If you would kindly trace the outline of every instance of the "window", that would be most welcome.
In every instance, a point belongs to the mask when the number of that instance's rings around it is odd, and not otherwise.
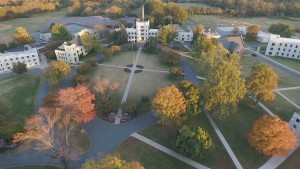
[[[298,48],[298,46],[297,44],[295,48]]]
[[[24,59],[24,57],[21,57],[21,59]]]
[[[280,43],[280,46],[282,46],[282,43]]]
[[[293,124],[293,128],[296,129],[296,124]]]
[[[33,59],[33,61],[36,61],[36,59]]]
[[[26,57],[29,58],[29,56]]]
[[[287,44],[285,44],[285,47],[287,47]]]
[[[10,67],[7,67],[7,69],[10,69]]]
[[[300,119],[297,118],[296,121],[298,124],[300,121]]]
[[[290,48],[288,52],[292,51],[291,50]]]
[[[16,56],[16,60],[19,60],[18,56],[17,58]]]
[[[294,54],[291,56],[294,57]]]
[[[269,52],[269,55],[273,54],[271,53],[273,52]]]
[[[272,46],[275,46],[275,43],[272,43]]]
[[[32,55],[32,57],[35,57],[35,55]]]
[[[279,53],[278,51],[276,55],[279,55]]]
[[[270,49],[271,50],[273,50],[272,46]]]
[[[292,47],[292,45],[289,46]]]

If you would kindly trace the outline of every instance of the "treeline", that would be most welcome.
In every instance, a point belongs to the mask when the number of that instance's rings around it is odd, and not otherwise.
[[[33,14],[41,12],[49,11],[53,11],[67,4],[68,0],[42,0],[44,1],[38,0],[1,0],[0,5],[0,21],[2,20],[6,20],[23,17],[28,17]]]
[[[189,13],[187,14],[196,15],[223,15],[224,13],[224,11],[220,8],[205,8],[194,6],[192,6],[188,8],[185,10]]]
[[[140,0],[70,0],[71,4],[68,9],[67,14],[67,15],[72,16],[84,16],[101,15],[105,15],[109,17],[114,18],[127,15],[128,16],[133,15],[132,12],[142,5],[142,1]]]
[[[246,16],[250,17],[255,16],[281,16],[300,17],[300,3],[299,1],[291,0],[202,0],[202,2],[206,4],[214,7],[218,7],[224,10],[223,12],[226,14],[229,14],[233,16]]]

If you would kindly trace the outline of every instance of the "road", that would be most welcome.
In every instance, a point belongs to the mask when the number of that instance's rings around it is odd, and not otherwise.
[[[247,48],[245,48],[245,52],[246,52],[251,55],[254,54],[256,54],[256,57],[255,58],[261,61],[266,63],[276,69],[278,69],[288,74],[288,75],[297,79],[300,80],[300,72],[298,72],[286,66],[274,61],[259,53],[257,53],[257,52]]]

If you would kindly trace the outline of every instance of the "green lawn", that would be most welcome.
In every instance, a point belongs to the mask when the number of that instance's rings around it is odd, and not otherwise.
[[[115,153],[119,153],[122,159],[129,161],[133,161],[135,160],[140,162],[145,168],[146,169],[193,169],[193,167],[162,152],[140,141],[135,139],[135,138],[130,137],[124,141],[115,151]]]
[[[277,169],[299,169],[300,167],[299,161],[300,157],[300,150],[299,148],[294,152],[292,153],[290,157],[286,158],[288,159],[282,163]]]
[[[169,71],[169,69],[173,66],[162,63],[160,56],[157,54],[150,54],[143,52],[141,52],[139,60],[138,59],[138,64],[144,66],[145,69],[149,69],[160,70]]]
[[[55,166],[43,165],[29,165],[25,166],[19,166],[7,168],[10,169],[62,169],[62,167]]]
[[[284,72],[280,70],[275,69],[276,73],[277,73],[278,77],[279,84],[278,85],[279,88],[283,87],[287,87],[298,86],[300,85],[300,80],[294,79],[296,78],[291,77]],[[242,67],[241,72],[242,70],[242,75],[243,77],[247,77],[251,72],[251,67],[257,64],[264,63],[254,58],[256,57],[250,56],[243,56],[240,62],[240,63]]]
[[[183,8],[186,9],[190,7],[194,7],[207,8],[213,8],[215,7],[211,7],[205,4],[201,3],[175,3],[177,4]]]
[[[34,104],[38,87],[40,82],[40,78],[38,75],[26,74],[22,76],[17,76],[8,78],[0,79],[0,99],[4,101],[8,106],[9,107],[9,111],[4,114],[7,117],[11,120],[18,123],[23,124],[25,119],[29,117],[34,114]]]
[[[300,60],[298,59],[294,59],[288,58],[277,56],[266,56],[269,58],[284,65],[293,69],[300,72]]]
[[[244,99],[246,100],[241,101],[238,107],[238,112],[234,113],[229,117],[221,121],[217,119],[217,124],[233,151],[244,168],[257,168],[265,163],[268,159],[267,157],[263,156],[259,153],[250,147],[247,140],[247,134],[251,131],[252,125],[258,118],[265,114],[258,105],[253,105],[253,101],[249,99]]]
[[[119,51],[121,52],[107,59],[104,63],[105,64],[110,64],[120,66],[125,66],[131,64],[133,64],[133,59],[135,59],[137,54],[137,51]]]
[[[76,127],[69,137],[69,141],[78,151],[79,152],[83,152],[81,153],[88,151],[91,146],[91,141],[87,132],[83,129],[81,125],[80,125]]]
[[[204,127],[209,133],[213,140],[215,144],[215,150],[205,159],[192,159],[198,162],[211,168],[220,168],[220,169],[224,168],[228,169],[233,168],[235,168],[231,160],[222,144],[204,114],[201,114],[196,117],[186,122],[185,121],[185,125],[198,126]],[[157,124],[154,125],[139,132],[142,135],[152,140],[169,148],[175,150],[172,146],[172,142],[176,137],[177,131],[179,127],[177,126],[164,126]]]
[[[300,89],[298,89],[296,90],[281,91],[280,92],[294,102],[299,105],[300,105]]]
[[[41,27],[45,26],[45,16],[48,20],[51,19],[60,19],[66,16],[66,8],[64,8],[57,11],[48,12],[36,14],[28,18],[19,18],[0,22],[0,42],[9,42],[13,39],[11,37],[14,32],[16,28],[16,27],[21,26],[25,28],[29,33],[33,33],[35,32]]]

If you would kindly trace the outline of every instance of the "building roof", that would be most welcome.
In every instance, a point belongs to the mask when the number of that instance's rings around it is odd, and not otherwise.
[[[75,44],[77,46],[82,46],[83,45],[82,42],[80,38],[76,38],[70,41],[66,42],[64,42],[60,47],[59,45],[58,50],[65,51],[65,45],[69,45],[68,46]]]
[[[31,48],[39,48],[45,46],[47,43],[39,41],[38,42],[34,42],[27,45],[21,46],[7,50],[6,52],[16,52],[28,50],[28,46]]]
[[[179,31],[183,31],[182,27],[178,24],[170,24],[168,25],[172,27],[178,32]]]
[[[70,23],[72,24],[66,24],[65,27],[68,31],[68,32],[73,33],[71,34],[77,33],[85,29],[87,29],[87,27],[81,25]]]
[[[280,37],[280,35],[277,35],[273,34],[271,35],[270,36],[270,40],[279,42],[294,43],[300,43],[300,39],[285,38]]]
[[[225,48],[231,53],[232,53],[236,50],[234,49],[241,47],[239,46],[244,46],[244,44],[240,36],[235,36],[237,37],[222,37],[218,39],[218,42],[222,44],[224,48]]]
[[[61,24],[72,24],[70,23],[81,25],[89,28],[93,28],[96,25],[104,25],[113,26],[117,26],[117,23],[113,20],[109,18],[100,16],[90,16],[88,17],[66,17],[62,19],[51,19],[46,23],[50,26],[52,23]]]
[[[136,18],[134,17],[123,17],[118,19],[122,20],[120,21],[124,21],[131,24],[135,24],[136,20]]]

